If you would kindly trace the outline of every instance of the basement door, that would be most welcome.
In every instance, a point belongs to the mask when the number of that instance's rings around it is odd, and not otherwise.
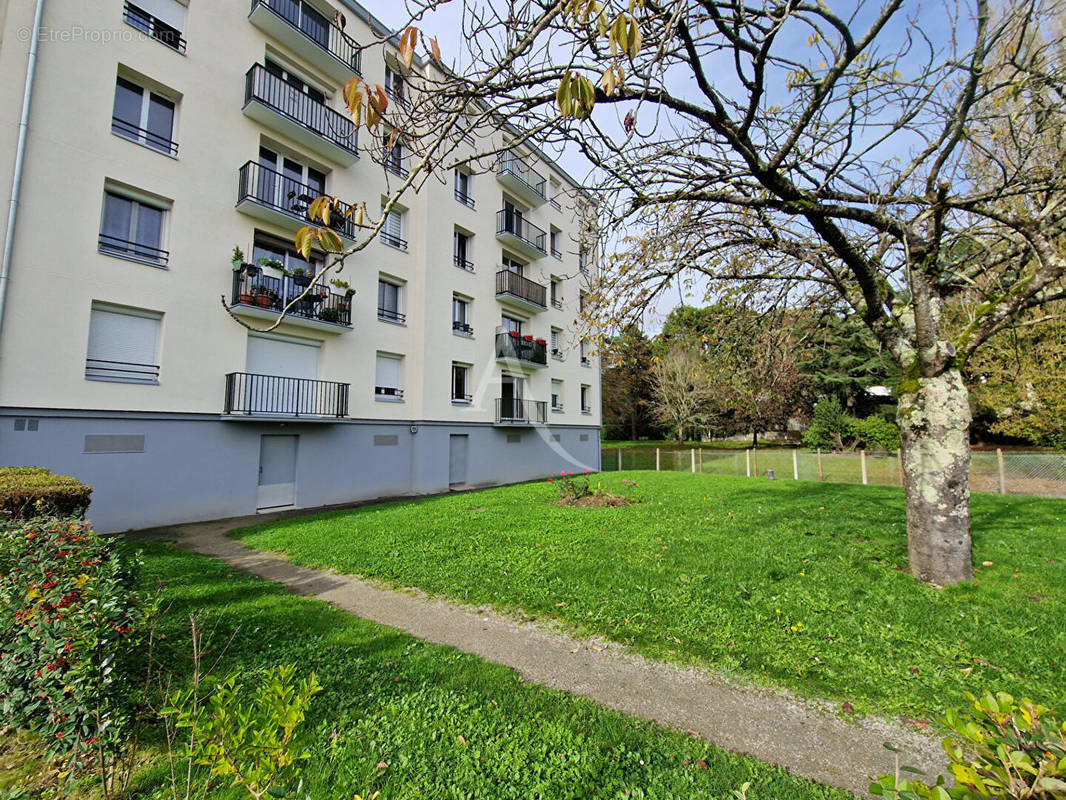
[[[452,434],[449,438],[449,486],[461,486],[467,482],[467,461],[469,436],[465,434],[460,435]]]
[[[258,483],[257,506],[259,510],[295,505],[296,462],[298,435],[262,435],[261,440]]]

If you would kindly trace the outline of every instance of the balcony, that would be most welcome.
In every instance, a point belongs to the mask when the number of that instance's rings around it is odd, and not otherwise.
[[[317,154],[343,166],[351,166],[358,158],[356,126],[350,117],[343,115],[307,94],[300,91],[266,70],[262,65],[256,64],[246,73],[246,89],[243,113],[261,124],[290,138]]]
[[[501,243],[520,254],[532,260],[547,256],[546,244],[547,234],[544,230],[533,224],[516,212],[509,209],[503,209],[497,212],[497,238]]]
[[[345,84],[355,75],[360,75],[360,45],[346,34],[333,22],[324,16],[308,10],[307,6],[297,0],[253,0],[249,17],[251,23],[340,84]]]
[[[547,348],[546,341],[542,339],[535,339],[531,336],[522,336],[516,331],[511,331],[496,334],[496,360],[507,366],[525,368],[538,368],[547,366]]]
[[[280,274],[278,270],[245,264],[240,271],[234,271],[230,308],[233,313],[257,319],[274,320],[292,298],[300,294],[304,288],[296,283],[299,277]],[[311,293],[286,312],[285,323],[329,333],[342,333],[351,329],[351,296],[331,292],[329,285],[318,283],[312,285]],[[278,274],[268,275],[267,270]]]
[[[546,179],[530,167],[521,159],[514,155],[508,155],[503,158],[497,172],[497,180],[512,193],[533,207],[538,207],[546,201],[545,191]]]
[[[497,398],[496,403],[496,413],[495,424],[506,426],[529,426],[541,424],[545,424],[547,420],[547,403],[543,401],[536,401],[508,398]]]
[[[235,372],[226,375],[225,401],[223,414],[230,418],[289,418],[329,420],[347,417],[350,384],[316,380]]]
[[[300,182],[251,160],[240,168],[236,209],[251,217],[295,231],[308,224],[322,226],[321,220],[312,221],[308,214],[309,205],[321,194],[317,188]],[[329,227],[348,243],[353,244],[356,238],[356,227],[352,218],[345,215],[351,206],[342,203],[332,213]]]
[[[547,288],[510,270],[504,269],[496,273],[496,297],[499,301],[512,304],[529,311],[537,312],[546,310],[546,304]]]

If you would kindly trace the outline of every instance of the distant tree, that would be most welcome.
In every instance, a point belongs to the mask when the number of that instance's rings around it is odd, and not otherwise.
[[[654,434],[655,430],[652,419],[653,383],[651,371],[653,359],[652,343],[637,324],[629,324],[616,336],[606,339],[600,353],[603,368],[602,389],[602,412],[606,438],[635,439]]]
[[[652,410],[655,418],[665,425],[671,426],[677,433],[679,442],[684,442],[686,432],[693,437],[706,423],[713,394],[703,362],[695,350],[679,344],[654,360],[651,370],[653,393]]]

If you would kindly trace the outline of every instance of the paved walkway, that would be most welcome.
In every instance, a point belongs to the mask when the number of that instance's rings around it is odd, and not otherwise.
[[[421,639],[456,648],[512,668],[529,681],[591,699],[601,705],[697,735],[717,746],[786,768],[789,772],[866,796],[871,777],[894,770],[894,755],[883,746],[888,741],[901,750],[902,763],[924,770],[930,778],[946,770],[946,759],[937,739],[883,718],[843,719],[828,707],[800,700],[790,694],[733,683],[708,671],[681,668],[642,657],[615,643],[577,638],[487,610],[451,604],[415,593],[382,589],[358,578],[297,566],[277,555],[256,551],[224,535],[228,530],[271,519],[261,516],[175,526],[141,533],[144,538],[172,537],[187,550],[221,559],[237,569],[280,583],[295,593],[320,599],[355,615],[401,630]]]

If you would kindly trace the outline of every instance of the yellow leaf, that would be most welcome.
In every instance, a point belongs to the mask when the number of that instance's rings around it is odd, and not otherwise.
[[[401,36],[399,44],[399,51],[404,64],[409,70],[413,63],[415,45],[417,41],[418,29],[413,26],[409,26]]]
[[[318,229],[318,237],[320,242],[324,249],[331,252],[341,252],[343,249],[343,244],[337,233],[328,228]]]
[[[441,53],[437,38],[430,37],[430,44],[431,54],[434,61],[439,64],[441,61]]]

